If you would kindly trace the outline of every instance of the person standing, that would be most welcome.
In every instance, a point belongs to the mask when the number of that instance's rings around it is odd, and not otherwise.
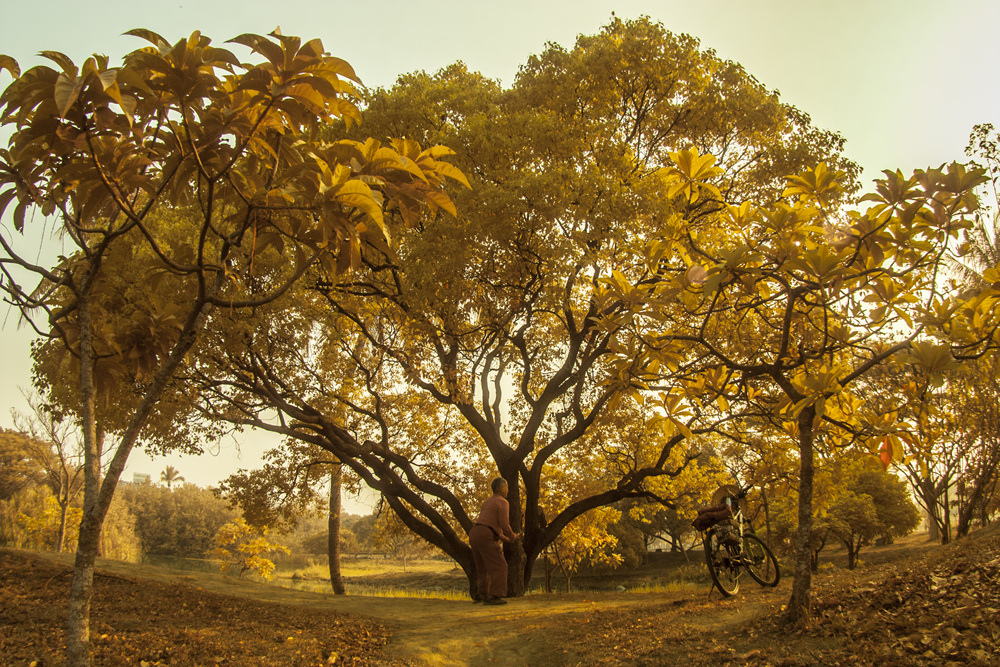
[[[493,495],[484,502],[479,515],[469,533],[469,540],[477,573],[477,596],[473,601],[491,605],[506,605],[507,579],[507,565],[503,554],[502,541],[513,542],[520,536],[512,531],[509,521],[508,484],[503,478],[499,477],[491,482]]]

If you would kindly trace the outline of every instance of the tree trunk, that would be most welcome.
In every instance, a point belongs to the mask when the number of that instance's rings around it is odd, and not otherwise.
[[[813,445],[813,422],[815,415],[815,406],[809,406],[801,412],[798,419],[799,435],[800,471],[798,522],[792,594],[788,606],[785,618],[790,623],[799,624],[808,623],[811,612],[810,592],[811,582],[811,549],[813,481],[814,473],[813,460],[814,456]]]
[[[67,525],[67,519],[69,504],[69,498],[59,498],[60,512],[60,523],[57,535],[55,549],[57,553],[61,553],[64,551],[65,543],[65,537]]]
[[[931,541],[938,542],[941,540],[941,531],[938,522],[937,517],[930,512],[927,512],[928,530],[929,538]]]
[[[820,552],[825,548],[826,537],[817,546],[811,549],[811,572],[816,573],[818,572],[818,564]]]
[[[529,563],[524,549],[523,538],[512,542],[503,542],[503,549],[508,571],[507,584],[507,597],[522,597],[526,592],[536,554]],[[519,475],[515,467],[511,469],[501,468],[500,474],[508,483],[509,522],[513,532],[523,534],[524,526],[523,500],[519,483]]]
[[[847,549],[848,561],[848,569],[852,570],[856,569],[858,561],[858,556],[861,547],[860,540],[856,545],[851,541],[846,541],[845,545]]]
[[[939,501],[941,494],[932,479],[928,475],[921,478],[917,487],[919,495],[927,512],[929,536],[931,540],[944,544],[948,542],[945,528],[944,519],[941,515]]]
[[[555,549],[556,563],[560,571],[564,577],[566,588],[566,593],[572,593],[571,582],[572,572],[564,563],[561,557],[560,557],[558,549]]]
[[[80,528],[79,538],[72,579],[67,627],[67,664],[73,667],[90,665],[89,618],[92,594],[94,567],[97,556],[101,519],[94,510],[85,513]]]
[[[504,555],[508,566],[507,591],[507,597],[519,597],[525,594],[532,569],[527,566],[527,559],[521,541],[503,542]]]
[[[952,537],[951,520],[951,504],[949,491],[946,486],[944,493],[944,524],[943,529],[942,544],[946,544],[950,542]]]
[[[961,504],[959,510],[958,523],[956,529],[956,538],[960,538],[966,536],[970,530],[972,517],[975,506],[972,499],[968,499],[967,502]]]
[[[760,488],[765,521],[765,532],[767,544],[771,545],[772,530],[771,527],[771,519],[769,509],[769,502],[766,488],[762,485]]]
[[[81,425],[84,443],[84,504],[70,594],[67,627],[67,664],[71,667],[90,665],[89,617],[92,593],[94,563],[96,559],[103,515],[100,510],[100,454],[97,438],[95,408],[95,390],[93,382],[93,341],[88,299],[82,297],[79,304],[79,324]]]
[[[170,379],[197,339],[197,334],[208,310],[203,302],[189,313],[177,342],[147,388],[128,425],[122,433],[104,479],[101,479],[101,461],[104,433],[98,429],[95,414],[95,389],[93,379],[93,336],[88,297],[85,293],[78,300],[81,425],[84,443],[84,488],[83,511],[70,595],[67,625],[67,665],[73,667],[90,665],[89,615],[92,592],[94,563],[96,559],[104,520],[130,453],[159,398],[165,390]],[[217,279],[216,290],[225,278],[220,275]]]
[[[335,594],[342,595],[346,593],[341,571],[341,564],[340,539],[342,504],[341,500],[342,480],[342,464],[334,464],[331,474],[329,505],[328,534],[328,559],[330,577],[332,588]]]

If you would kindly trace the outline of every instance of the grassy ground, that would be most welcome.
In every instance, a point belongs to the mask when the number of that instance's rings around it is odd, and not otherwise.
[[[475,606],[463,599],[347,595],[335,596],[246,581],[207,572],[188,572],[101,560],[93,614],[95,665],[335,665],[344,664],[409,665],[706,665],[1000,665],[1000,529],[992,528],[942,548],[918,536],[864,552],[861,568],[850,572],[836,565],[841,555],[832,550],[813,583],[815,623],[790,629],[779,622],[791,589],[789,576],[774,590],[747,583],[736,597],[723,599],[703,584],[679,583],[651,589],[677,565],[666,555],[637,571],[579,575],[577,584],[607,587],[568,594],[531,594],[502,607]],[[0,665],[60,664],[70,557],[0,550]],[[461,575],[441,570],[441,561],[407,571],[406,577],[429,578]],[[370,569],[357,577],[391,579],[392,571]]]
[[[452,561],[440,559],[409,559],[405,562],[392,558],[353,558],[349,556],[342,559],[341,572],[348,594],[384,597],[410,597],[452,599],[466,599],[468,587],[465,575]],[[328,565],[323,564],[314,564],[304,567],[279,568],[272,583],[293,589],[325,593],[331,590]]]

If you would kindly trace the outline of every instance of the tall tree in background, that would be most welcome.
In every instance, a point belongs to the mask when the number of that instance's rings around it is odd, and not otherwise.
[[[0,501],[7,500],[26,487],[41,482],[44,474],[30,453],[31,444],[27,436],[22,432],[0,428]]]
[[[825,160],[855,174],[856,168],[839,157],[841,137],[813,128],[805,115],[784,104],[737,65],[700,49],[694,38],[673,35],[650,20],[615,21],[597,35],[580,37],[572,50],[553,46],[527,62],[509,90],[456,64],[434,75],[404,75],[394,88],[373,93],[366,108],[365,128],[453,146],[473,189],[455,195],[461,219],[426,220],[388,249],[369,247],[361,254],[363,269],[345,280],[326,277],[317,293],[301,293],[296,319],[258,311],[270,336],[263,342],[248,328],[237,345],[213,346],[228,355],[216,364],[236,370],[228,386],[211,385],[199,394],[215,414],[310,442],[329,451],[382,495],[409,528],[454,557],[474,580],[466,537],[486,481],[498,472],[509,482],[512,525],[525,537],[508,555],[510,593],[522,593],[535,559],[575,518],[626,497],[659,497],[657,479],[673,475],[698,453],[679,444],[692,432],[713,430],[730,416],[717,408],[674,421],[654,420],[640,366],[648,341],[627,324],[643,306],[634,292],[612,296],[604,282],[639,283],[657,274],[641,254],[648,240],[676,234],[720,209],[722,197],[768,205],[780,196],[786,174]],[[690,199],[691,155],[716,151],[721,169],[711,172],[716,199]],[[335,378],[345,372],[358,376],[359,395],[339,392]],[[587,471],[593,485],[560,484]],[[545,490],[551,490],[549,516],[542,512]],[[279,423],[266,417],[271,408],[283,415]]]
[[[10,547],[16,545],[19,533],[17,523],[18,516],[24,511],[27,500],[26,496],[32,493],[33,489],[44,482],[44,473],[30,454],[30,444],[26,435],[17,431],[0,428],[0,543]]]
[[[869,545],[877,538],[889,540],[906,535],[919,525],[919,514],[911,499],[905,483],[881,468],[874,458],[868,460],[843,462],[836,471],[836,490],[827,510],[826,520],[830,527],[830,531],[840,539],[847,551],[849,569],[856,569],[861,548]]]
[[[897,463],[908,479],[929,520],[931,537],[946,542],[967,532],[974,512],[979,511],[981,521],[987,521],[989,514],[985,511],[998,491],[996,468],[1000,461],[1000,423],[997,412],[996,356],[992,354],[965,365],[949,364],[939,369],[947,373],[927,373],[925,368],[899,363],[883,371],[868,386],[869,395],[880,399],[888,412],[899,401],[900,389],[908,396],[907,404],[900,407],[914,427],[909,437],[911,457]],[[996,269],[1000,262],[998,227],[1000,211],[997,183],[1000,178],[1000,139],[991,123],[973,128],[966,151],[985,171],[986,179],[977,190],[981,205],[967,225],[958,231],[959,238],[945,257],[947,272],[943,275],[952,285],[971,295],[990,288],[998,276]],[[951,524],[957,506],[958,525]]]
[[[180,475],[179,471],[172,466],[167,466],[163,472],[161,472],[160,477],[161,482],[166,483],[168,488],[171,489],[173,483],[185,481],[183,476]]]
[[[299,517],[313,509],[320,501],[319,487],[326,486],[328,477],[328,530],[327,551],[331,585],[335,594],[346,594],[341,570],[340,555],[341,551],[340,536],[344,471],[339,459],[324,449],[292,438],[283,447],[270,450],[263,455],[266,461],[262,469],[250,471],[242,470],[224,480],[220,486],[220,493],[242,509],[251,524],[260,528],[270,528],[279,525],[295,525]],[[355,370],[352,366],[333,368],[328,380],[337,387],[340,395],[350,398],[357,393]],[[347,411],[343,405],[333,405],[331,416],[343,426]],[[351,354],[356,355],[363,349],[364,339],[357,337]],[[337,337],[334,332],[326,332],[326,336]]]
[[[89,57],[80,68],[63,54],[49,50],[40,54],[56,66],[38,65],[21,74],[16,62],[2,55],[0,65],[16,78],[0,95],[0,122],[13,130],[7,149],[0,151],[0,212],[13,203],[14,234],[0,234],[1,287],[35,330],[64,352],[62,364],[76,370],[76,395],[63,406],[74,411],[82,426],[85,455],[84,511],[71,590],[67,640],[68,664],[89,664],[89,615],[94,563],[101,527],[130,452],[150,423],[183,412],[189,399],[174,394],[173,378],[220,307],[237,314],[278,299],[315,264],[335,275],[356,263],[362,238],[385,243],[384,207],[450,206],[440,189],[444,151],[423,152],[413,142],[396,142],[398,150],[374,141],[320,141],[315,130],[341,120],[349,125],[359,118],[352,83],[358,79],[348,64],[326,54],[321,43],[282,35],[243,35],[234,39],[262,58],[249,65],[197,32],[173,44],[147,29],[129,32],[151,44],[128,54],[117,68],[104,56]],[[51,221],[67,245],[51,265],[36,263],[23,235],[33,226]],[[107,474],[100,475],[105,429],[114,435]],[[113,397],[126,399],[103,420],[97,417]]]
[[[15,426],[28,436],[26,447],[31,457],[44,472],[45,483],[51,491],[60,509],[59,529],[55,543],[55,551],[63,551],[70,505],[74,502],[83,488],[84,454],[77,427],[72,421],[56,414],[36,396],[25,396],[33,414],[13,412]]]
[[[925,370],[900,361],[886,365],[874,372],[865,381],[863,391],[867,401],[880,406],[884,412],[896,414],[898,420],[911,425],[907,438],[907,457],[891,462],[905,477],[913,490],[917,503],[925,511],[930,539],[946,544],[952,539],[950,493],[960,474],[963,452],[954,439],[966,429],[963,416],[953,411],[951,377],[963,369],[950,369],[946,380],[939,374],[935,377]],[[901,395],[906,397],[905,401],[900,400]]]
[[[1000,387],[997,380],[1000,369],[1000,359],[994,355],[963,366],[960,373],[955,373],[954,392],[948,397],[953,399],[960,415],[963,428],[954,433],[956,445],[962,454],[960,475],[955,499],[958,510],[957,537],[966,536],[976,521],[981,525],[988,525],[1000,502]]]
[[[990,203],[976,215],[974,224],[966,231],[965,243],[951,259],[951,267],[963,283],[973,289],[982,284],[984,270],[1000,266],[1000,193],[997,188],[1000,177],[1000,136],[991,123],[974,126],[965,154],[979,162],[986,171],[989,180],[982,189],[980,198]]]
[[[285,529],[296,526],[302,516],[314,513],[322,505],[325,494],[329,513],[327,547],[331,585],[335,594],[346,594],[340,566],[340,522],[342,506],[343,469],[338,460],[325,450],[294,440],[282,446],[265,452],[263,467],[252,470],[240,470],[221,482],[218,493],[243,512],[243,516],[250,525],[259,529]]]

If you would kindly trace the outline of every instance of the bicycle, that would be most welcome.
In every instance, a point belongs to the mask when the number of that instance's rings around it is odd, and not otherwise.
[[[704,546],[706,562],[713,584],[725,598],[735,595],[739,591],[741,571],[745,570],[759,585],[767,587],[777,586],[780,579],[780,571],[777,560],[765,543],[758,537],[749,521],[745,519],[739,501],[745,498],[751,488],[724,487],[719,491],[725,491],[724,504],[701,509],[693,524],[698,529],[704,532]],[[730,493],[729,489],[736,489],[736,494]]]

